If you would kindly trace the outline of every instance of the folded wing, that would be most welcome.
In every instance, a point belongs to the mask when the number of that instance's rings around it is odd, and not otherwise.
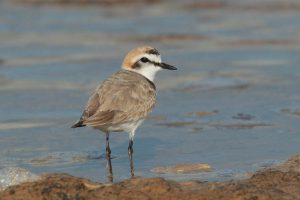
[[[91,96],[88,102],[80,120],[79,121],[82,126],[90,126],[94,127],[107,126],[119,124],[136,121],[147,116],[146,115],[153,109],[155,103],[156,93],[154,84],[141,75],[131,71],[121,70],[104,81],[94,92]]]

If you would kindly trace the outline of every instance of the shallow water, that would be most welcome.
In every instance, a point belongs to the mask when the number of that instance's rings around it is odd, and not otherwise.
[[[163,176],[171,179],[224,180],[244,177],[256,170],[281,162],[292,155],[300,152],[299,99],[300,69],[299,10],[294,8],[281,10],[229,8],[207,9],[190,9],[181,3],[169,4],[164,3],[145,6],[113,7],[61,7],[57,6],[33,7],[0,3],[0,167],[20,167],[28,169],[34,173],[65,172],[99,181],[106,181],[105,138],[95,130],[88,128],[73,129],[69,128],[79,117],[91,90],[100,81],[118,69],[126,52],[132,48],[141,45],[150,45],[160,49],[164,61],[177,66],[180,70],[160,72],[156,80],[158,91],[157,105],[152,114],[137,131],[134,146],[135,175],[148,177]],[[111,135],[114,177],[117,181],[130,177],[127,155],[128,135],[116,133]],[[161,166],[171,166],[182,163],[206,163],[213,167],[213,171],[195,174],[154,174],[151,169]]]

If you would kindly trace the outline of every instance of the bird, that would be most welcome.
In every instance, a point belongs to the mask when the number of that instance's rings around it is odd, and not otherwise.
[[[111,151],[109,143],[109,136],[111,132],[126,132],[129,134],[128,153],[130,163],[131,175],[134,178],[133,155],[133,142],[136,130],[140,126],[147,116],[154,108],[156,101],[156,87],[153,82],[157,72],[163,69],[172,70],[177,70],[177,68],[169,64],[162,62],[160,52],[156,49],[150,46],[136,47],[128,53],[124,59],[120,70],[110,76],[96,87],[90,96],[83,112],[80,118],[72,127],[73,128],[88,126],[101,131],[106,134],[106,155],[109,181],[113,182],[113,177],[111,159]]]

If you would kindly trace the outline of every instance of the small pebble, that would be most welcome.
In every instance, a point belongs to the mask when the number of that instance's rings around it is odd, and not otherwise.
[[[199,173],[208,172],[212,171],[212,167],[210,165],[206,164],[178,164],[173,166],[157,167],[151,170],[152,172],[160,174],[172,173],[175,174],[188,174]]]

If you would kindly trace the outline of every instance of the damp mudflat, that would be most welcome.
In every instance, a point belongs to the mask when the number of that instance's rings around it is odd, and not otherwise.
[[[162,2],[145,6],[132,4],[119,6],[84,5],[32,5],[0,3],[0,167],[21,167],[37,174],[53,172],[64,172],[102,182],[106,180],[105,137],[99,131],[88,128],[71,129],[70,126],[79,118],[92,89],[109,75],[117,71],[127,51],[140,45],[150,45],[160,50],[164,61],[178,67],[178,71],[166,71],[159,73],[156,79],[158,94],[156,108],[136,133],[134,144],[134,154],[135,172],[136,176],[151,177],[159,176],[176,180],[223,180],[244,178],[257,170],[279,163],[300,152],[300,66],[300,42],[299,38],[300,26],[300,7],[296,1],[283,3],[266,1],[249,2],[247,1],[231,1],[227,4],[201,4],[185,2],[168,3]],[[110,135],[114,180],[119,181],[131,177],[127,155],[128,137],[127,133],[115,133]],[[206,166],[210,169],[181,173],[175,170],[176,166],[190,166]]]

